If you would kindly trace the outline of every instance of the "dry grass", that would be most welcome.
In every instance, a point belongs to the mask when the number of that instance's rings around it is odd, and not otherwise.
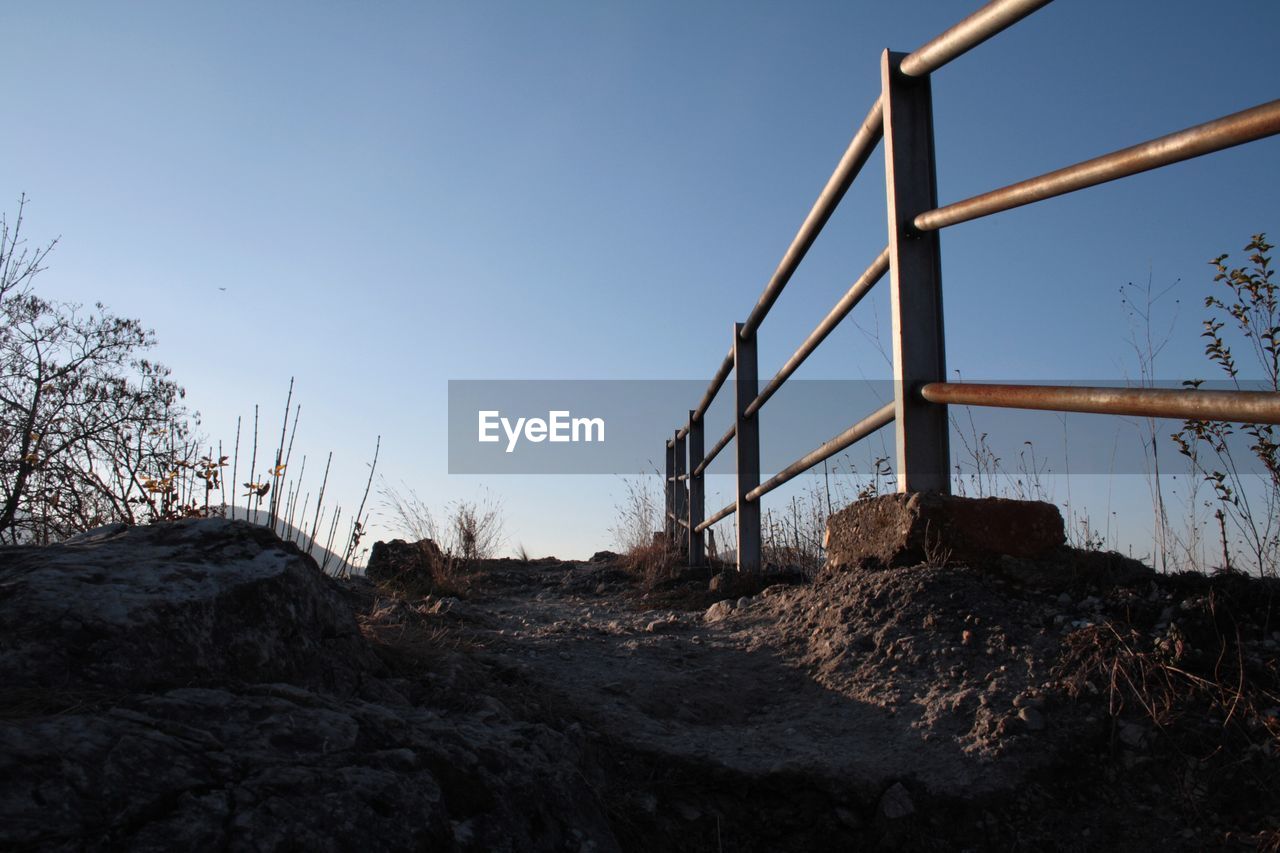
[[[428,560],[430,574],[425,576],[417,574],[408,575],[401,579],[386,582],[387,590],[391,594],[414,598],[423,597],[431,595],[467,598],[479,579],[476,562],[448,556],[436,556]]]
[[[362,635],[377,647],[402,663],[408,664],[409,671],[420,673],[420,666],[453,653],[476,650],[481,646],[463,630],[460,623],[432,609],[440,602],[440,597],[426,597],[414,601],[397,594],[378,594],[366,611],[357,614],[357,622]]]
[[[646,589],[651,589],[676,579],[684,563],[684,559],[666,538],[658,536],[652,538],[648,544],[636,545],[630,548],[623,556],[621,566],[630,574]]]
[[[623,478],[624,495],[615,508],[616,516],[614,525],[610,529],[616,547],[623,553],[629,555],[646,550],[651,546],[656,531],[662,527],[664,501],[658,472],[654,471],[652,476],[641,475],[634,478]]]
[[[506,540],[504,512],[501,500],[486,491],[480,499],[450,501],[439,511],[435,511],[412,489],[404,487],[402,491],[384,483],[380,491],[382,502],[391,519],[401,527],[412,541],[432,540],[447,558],[465,564],[471,564],[496,557]]]
[[[438,594],[465,597],[474,585],[483,564],[495,558],[505,541],[503,508],[500,500],[488,494],[477,500],[458,500],[447,503],[441,511],[435,513],[411,488],[400,491],[385,484],[381,490],[383,504],[412,541],[420,543],[429,540],[436,545],[434,549],[423,548],[423,555],[430,577],[412,579],[398,585],[397,591],[412,595]],[[521,546],[522,560],[529,561]]]
[[[1118,754],[1126,725],[1139,725],[1152,736],[1151,753],[1167,775],[1162,783],[1185,811],[1199,819],[1269,810],[1268,802],[1280,783],[1280,668],[1275,654],[1263,643],[1276,624],[1274,586],[1236,576],[1185,576],[1170,577],[1176,595],[1171,603],[1175,615],[1167,624],[1147,625],[1143,620],[1114,618],[1075,631],[1065,638],[1065,653],[1055,670],[1072,700],[1104,696],[1113,723],[1111,749]]]
[[[1077,631],[1067,637],[1068,652],[1061,670],[1073,698],[1086,691],[1104,689],[1109,699],[1109,711],[1115,718],[1133,711],[1162,730],[1173,729],[1184,721],[1211,719],[1221,729],[1224,739],[1233,734],[1249,744],[1280,741],[1280,720],[1263,712],[1280,706],[1280,675],[1274,655],[1260,657],[1243,641],[1241,628],[1222,599],[1212,593],[1207,603],[1207,623],[1182,628],[1176,621],[1163,636],[1155,639],[1133,627],[1109,621]]]

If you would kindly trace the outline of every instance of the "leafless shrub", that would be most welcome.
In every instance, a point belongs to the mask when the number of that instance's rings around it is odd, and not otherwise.
[[[390,516],[413,541],[432,540],[440,551],[441,557],[440,565],[433,567],[433,576],[440,591],[465,592],[469,577],[481,562],[494,558],[505,543],[505,523],[501,501],[488,493],[475,500],[458,499],[445,504],[441,511],[435,512],[410,488],[397,489],[384,482],[380,490],[381,499]]]
[[[154,336],[137,321],[113,316],[100,304],[87,311],[81,306],[45,300],[32,287],[56,241],[32,250],[23,234],[25,196],[12,223],[0,213],[0,537],[11,542],[47,543],[110,522],[141,523],[237,513],[234,489],[239,481],[240,419],[230,459],[199,435],[200,418],[184,406],[185,391],[172,380],[168,369],[140,356],[154,345]],[[366,522],[363,499],[339,554],[333,553],[341,507],[328,514],[328,547],[320,548],[327,466],[309,536],[303,530],[311,493],[298,511],[306,457],[297,478],[287,479],[300,408],[291,409],[294,382],[291,378],[274,464],[258,472],[258,409],[255,405],[250,461],[241,514],[312,552],[324,570],[333,559],[340,574],[365,555],[359,547]],[[230,460],[232,495],[228,505],[226,469]]]
[[[1177,282],[1157,291],[1149,276],[1144,288],[1131,283],[1121,288],[1121,302],[1125,309],[1129,327],[1129,341],[1138,370],[1137,387],[1155,387],[1157,360],[1170,341],[1175,317],[1171,317],[1167,328],[1156,328],[1155,316],[1161,300],[1170,294]],[[1168,572],[1174,565],[1176,558],[1174,546],[1175,537],[1166,506],[1160,450],[1160,428],[1157,418],[1147,417],[1138,420],[1138,432],[1145,462],[1153,519],[1153,560],[1160,572]]]
[[[1173,438],[1195,474],[1211,487],[1215,500],[1214,516],[1222,549],[1222,569],[1245,568],[1262,575],[1280,576],[1280,437],[1274,424],[1242,424],[1187,420]],[[1203,322],[1204,355],[1238,388],[1242,388],[1242,371],[1258,370],[1262,380],[1250,387],[1275,393],[1280,392],[1280,285],[1275,282],[1269,253],[1273,247],[1263,234],[1256,234],[1245,247],[1249,264],[1239,267],[1229,267],[1226,253],[1211,260],[1216,272],[1213,281],[1222,288],[1206,296],[1204,304],[1210,315]],[[1239,431],[1250,441],[1249,451],[1261,468],[1260,475],[1251,475],[1233,453],[1231,436]],[[1198,387],[1203,380],[1189,380],[1186,387]]]
[[[154,336],[136,320],[116,317],[99,304],[87,310],[78,305],[47,300],[33,292],[33,285],[56,241],[35,250],[28,248],[22,232],[26,199],[22,197],[13,223],[0,214],[0,535],[12,542],[44,543],[115,520],[130,523],[199,514],[206,497],[193,489],[193,471],[210,472],[198,459],[197,419],[182,406],[183,390],[169,379],[169,370],[140,356],[154,345]]]

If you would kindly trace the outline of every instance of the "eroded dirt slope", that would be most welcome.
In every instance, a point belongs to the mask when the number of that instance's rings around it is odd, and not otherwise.
[[[841,849],[849,844],[928,849],[1132,849],[1139,848],[1202,849],[1244,838],[1265,846],[1277,822],[1267,799],[1276,791],[1276,713],[1259,707],[1238,775],[1225,778],[1213,758],[1223,721],[1204,738],[1186,736],[1186,718],[1157,718],[1078,657],[1092,631],[1140,630],[1147,649],[1212,618],[1213,597],[1226,612],[1232,580],[1162,578],[1122,558],[1064,553],[1052,565],[954,566],[842,571],[801,586],[778,585],[703,609],[705,584],[690,583],[687,598],[697,609],[653,607],[681,595],[646,595],[614,566],[577,563],[510,567],[489,573],[465,600],[427,598],[416,609],[430,622],[571,719],[605,774],[594,783],[626,849]],[[1243,581],[1232,624],[1250,638],[1237,648],[1264,681],[1274,678],[1278,624],[1268,622],[1274,586]],[[1199,651],[1188,642],[1184,655],[1222,654],[1211,642],[1221,631],[1202,632]]]

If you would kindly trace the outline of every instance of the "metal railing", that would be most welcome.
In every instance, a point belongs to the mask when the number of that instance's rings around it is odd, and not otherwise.
[[[1273,393],[977,384],[945,381],[939,229],[1280,133],[1280,99],[945,206],[937,203],[930,74],[1052,1],[1048,0],[994,0],[911,54],[884,51],[881,64],[881,90],[745,322],[734,324],[732,346],[697,406],[667,444],[665,532],[686,547],[690,565],[705,565],[705,530],[734,513],[738,514],[737,559],[740,571],[761,567],[760,500],[764,495],[886,425],[895,424],[898,491],[950,491],[948,404],[1280,424],[1280,396]],[[761,483],[758,411],[887,272],[889,276],[895,399]],[[758,386],[756,337],[761,324],[881,139],[884,143],[888,243],[764,388]],[[731,442],[736,446],[736,494],[733,502],[705,518],[704,471]],[[705,454],[702,420],[730,374],[735,378],[734,423]]]

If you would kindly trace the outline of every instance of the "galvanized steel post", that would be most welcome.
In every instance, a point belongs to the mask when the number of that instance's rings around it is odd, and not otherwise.
[[[674,462],[675,454],[673,441],[668,440],[666,447],[665,482],[665,502],[663,520],[663,534],[667,543],[674,542]]]
[[[694,567],[705,566],[705,532],[698,529],[703,520],[705,511],[705,502],[704,473],[698,471],[704,455],[704,435],[703,420],[696,417],[696,411],[690,410],[687,432],[689,481],[688,479],[688,565]]]
[[[674,435],[674,477],[673,484],[674,490],[673,511],[675,518],[673,525],[673,531],[675,535],[674,547],[679,551],[686,550],[688,533],[683,524],[687,518],[687,484],[684,478],[686,461],[686,448],[683,430],[677,430]]]
[[[737,547],[738,568],[740,572],[758,571],[761,567],[761,526],[760,503],[747,498],[748,493],[759,485],[760,472],[758,415],[748,415],[747,410],[758,394],[757,346],[756,334],[743,338],[744,324],[736,323],[734,327],[734,355],[736,450],[736,508],[738,536]]]
[[[895,418],[898,490],[948,492],[950,481],[947,407],[924,401],[918,390],[924,383],[946,381],[939,238],[936,232],[920,232],[912,223],[917,214],[937,208],[936,176],[930,78],[910,78],[899,69],[906,54],[885,51],[882,57],[882,90],[891,287],[892,341],[895,386]]]

